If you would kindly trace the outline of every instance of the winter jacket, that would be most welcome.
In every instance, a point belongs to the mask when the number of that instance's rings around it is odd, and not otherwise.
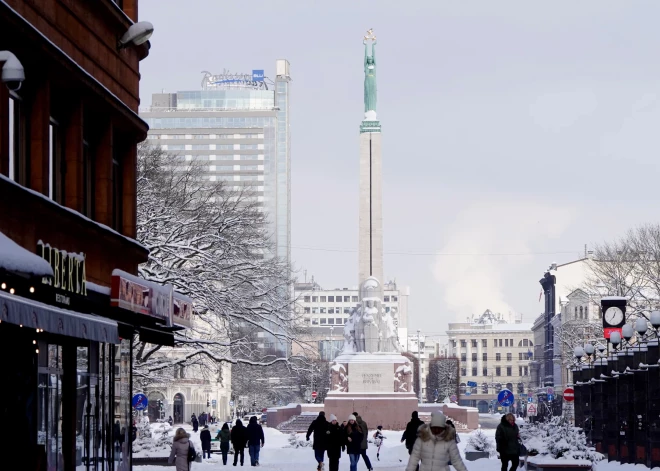
[[[363,440],[362,438],[361,449],[365,451],[368,447],[368,428],[367,423],[363,420],[362,420],[361,416],[358,416],[356,421],[360,427],[363,434]]]
[[[209,430],[205,429],[200,432],[200,439],[203,451],[204,450],[210,450],[211,448],[211,434]]]
[[[501,422],[497,427],[495,436],[497,452],[506,455],[519,456],[520,448],[519,441],[519,429],[516,424],[512,425],[506,420],[506,416],[502,416]]]
[[[361,446],[363,438],[367,435],[354,428],[350,434],[346,433],[346,448],[348,454],[361,454],[362,448]],[[348,426],[345,430],[348,431]],[[348,439],[352,439],[349,441]]]
[[[173,441],[170,455],[168,461],[170,464],[174,462],[176,467],[176,471],[190,471],[191,465],[189,468],[188,455],[188,450],[191,443],[187,437],[181,437],[180,439]]]
[[[231,434],[230,430],[226,429],[221,429],[218,433],[216,437],[216,439],[220,441],[222,443],[228,443],[230,440]]]
[[[341,451],[345,448],[346,444],[346,433],[344,429],[338,424],[334,425],[332,423],[328,423],[327,435],[326,442],[326,446],[328,457],[340,457]],[[316,444],[316,438],[315,441]]]
[[[326,419],[324,415],[320,415],[315,419],[313,420],[309,427],[306,436],[306,438],[308,441],[313,432],[313,450],[327,450],[327,435],[329,423]]]
[[[414,445],[416,440],[419,427],[425,423],[416,416],[410,420],[406,426],[406,428],[400,440],[405,440],[405,445],[408,450],[412,449]]]
[[[451,427],[446,427],[444,432],[438,435],[433,435],[429,425],[425,424],[419,428],[418,434],[418,438],[415,442],[405,471],[415,471],[419,462],[419,471],[449,471],[449,461],[455,467],[457,471],[468,471],[462,460],[455,439],[456,431]]]
[[[246,429],[247,437],[248,444],[253,446],[256,445],[264,446],[264,435],[262,426],[258,423],[256,417],[251,417],[248,425]]]
[[[235,450],[245,448],[248,440],[247,434],[247,430],[239,419],[236,424],[231,431],[231,435],[230,439]]]

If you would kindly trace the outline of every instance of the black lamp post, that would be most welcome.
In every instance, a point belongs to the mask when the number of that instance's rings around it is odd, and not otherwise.
[[[651,468],[660,466],[660,369],[658,364],[660,359],[660,349],[658,335],[658,330],[660,327],[660,311],[654,311],[650,313],[650,322],[654,330],[654,338],[647,342],[647,354],[646,361],[649,371],[647,377],[648,381],[647,390],[647,404],[648,408],[647,423],[647,432],[649,443],[649,462],[647,466]]]

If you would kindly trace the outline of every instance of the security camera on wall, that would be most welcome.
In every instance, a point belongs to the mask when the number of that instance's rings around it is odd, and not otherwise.
[[[10,91],[15,91],[19,90],[25,78],[24,69],[21,63],[14,54],[8,51],[0,51],[0,62],[4,62],[0,78]]]

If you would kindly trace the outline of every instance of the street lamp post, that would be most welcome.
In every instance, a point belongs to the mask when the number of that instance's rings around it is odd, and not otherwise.
[[[422,403],[422,386],[421,388],[422,383],[421,360],[421,350],[420,335],[421,331],[419,328],[417,331],[417,347],[418,353],[417,351],[418,357],[418,392],[419,402]]]

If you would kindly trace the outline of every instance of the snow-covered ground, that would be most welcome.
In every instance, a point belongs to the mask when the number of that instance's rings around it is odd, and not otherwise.
[[[260,454],[260,468],[276,471],[311,471],[317,469],[312,447],[289,448],[289,435],[282,433],[275,429],[264,427],[265,445]],[[376,458],[376,449],[373,443],[369,445],[368,454],[375,470],[382,469],[394,469],[403,470],[408,462],[408,452],[400,442],[401,432],[389,431],[383,431],[386,438],[383,442],[380,453],[380,462]],[[464,461],[469,471],[499,471],[502,463],[494,456],[490,459],[483,459],[475,461]],[[593,471],[619,471],[643,471],[646,467],[631,465],[621,465],[615,462],[609,464],[605,461],[596,464]],[[201,471],[222,468],[221,454],[214,454],[210,460],[205,460],[201,463],[194,463],[193,468]],[[462,456],[464,457],[469,435],[461,433],[459,447]],[[134,466],[135,471],[165,471],[162,466]],[[349,471],[349,460],[347,455],[343,454],[340,460],[340,471]],[[200,451],[199,433],[195,434],[187,427],[194,444]],[[169,454],[169,449],[150,454],[149,456],[165,456]],[[494,440],[495,430],[483,430],[485,434]],[[245,466],[250,466],[249,455],[246,449],[245,454]],[[366,471],[366,465],[361,461],[358,467],[358,471]],[[299,440],[305,441],[305,434],[296,434]],[[229,455],[229,467],[232,463],[233,455]],[[148,456],[143,453],[136,453],[136,456]]]

